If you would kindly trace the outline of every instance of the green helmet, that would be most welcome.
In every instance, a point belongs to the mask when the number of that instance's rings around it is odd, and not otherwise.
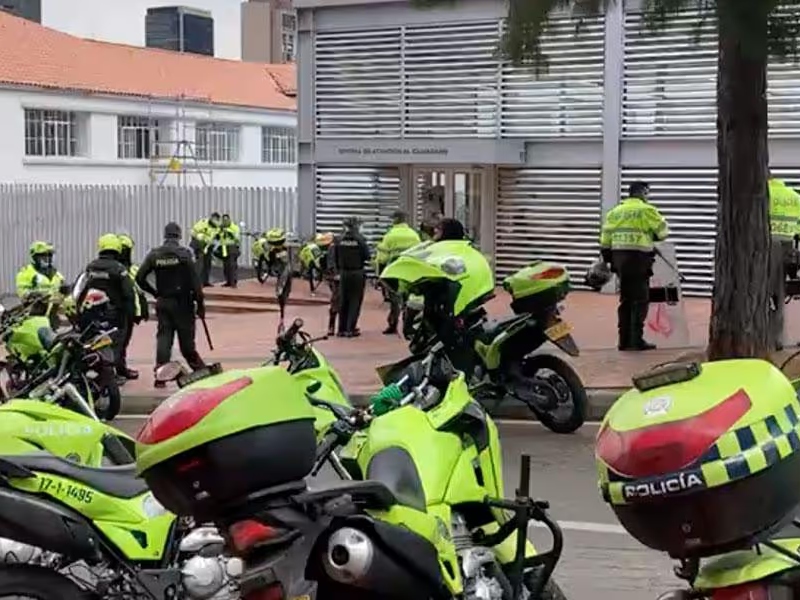
[[[31,244],[29,250],[30,256],[33,257],[40,255],[54,254],[54,246],[48,242],[42,241],[36,241]]]
[[[120,237],[112,233],[106,233],[99,238],[97,242],[97,247],[99,252],[110,251],[121,253],[123,246]]]
[[[118,235],[119,240],[123,249],[132,249],[134,246],[134,242],[132,238],[127,234],[123,233]]]
[[[409,293],[424,296],[426,306],[437,304],[450,316],[457,316],[468,310],[479,306],[493,294],[495,285],[492,269],[486,257],[467,240],[447,240],[438,242],[425,242],[406,251],[384,269],[380,279],[397,279]]]

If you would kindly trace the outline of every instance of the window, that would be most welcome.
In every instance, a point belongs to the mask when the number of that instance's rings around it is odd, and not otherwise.
[[[216,123],[198,123],[196,127],[196,154],[198,160],[207,161],[234,162],[238,160],[239,152],[239,126]]]
[[[75,112],[35,109],[25,109],[25,155],[30,156],[78,156],[78,116]]]
[[[295,53],[297,26],[296,14],[293,12],[283,12],[281,23],[281,53],[283,62],[293,62],[295,59]]]
[[[145,159],[158,156],[159,132],[159,121],[143,117],[125,116],[118,116],[118,159]]]
[[[273,164],[293,164],[297,163],[296,140],[295,130],[293,128],[273,127],[264,127],[262,130],[262,162]]]

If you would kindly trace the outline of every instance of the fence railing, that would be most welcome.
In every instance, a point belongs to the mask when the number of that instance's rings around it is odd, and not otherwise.
[[[56,246],[55,264],[68,280],[72,281],[95,255],[97,238],[105,232],[127,232],[136,241],[135,256],[139,262],[149,249],[161,242],[165,224],[173,220],[182,226],[184,242],[188,243],[191,226],[195,221],[215,211],[229,214],[234,222],[244,221],[250,229],[284,228],[288,231],[296,231],[298,215],[296,190],[281,188],[256,188],[52,185],[0,184],[0,295],[14,294],[14,281],[17,271],[29,261],[28,248],[35,239],[49,241]],[[240,264],[250,264],[250,239],[243,239]]]

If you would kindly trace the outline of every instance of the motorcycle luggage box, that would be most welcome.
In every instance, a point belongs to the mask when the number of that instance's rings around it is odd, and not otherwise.
[[[203,379],[180,390],[155,410],[137,437],[137,467],[155,496],[167,509],[181,516],[191,516],[200,521],[213,520],[225,513],[227,508],[268,489],[303,480],[313,468],[316,452],[315,414],[305,395],[304,387],[283,369],[271,366],[239,371],[231,371]],[[181,422],[199,406],[216,403],[216,407],[191,426],[180,429]]]
[[[749,546],[767,537],[789,520],[800,503],[800,406],[793,386],[777,368],[767,361],[748,359],[684,365],[671,365],[635,378],[637,387],[620,397],[604,418],[596,443],[596,458],[601,492],[626,530],[644,545],[680,558],[709,556]]]
[[[567,296],[570,286],[570,279],[569,274],[565,268],[557,264],[543,261],[537,261],[507,277],[503,282],[503,287],[512,297],[511,307],[515,314],[542,314],[560,302]]]

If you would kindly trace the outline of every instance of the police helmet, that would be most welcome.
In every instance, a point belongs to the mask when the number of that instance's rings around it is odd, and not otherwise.
[[[584,281],[586,285],[596,291],[600,291],[610,280],[612,275],[606,263],[602,260],[598,260],[593,264],[591,266],[585,274]]]
[[[134,245],[134,242],[130,235],[126,233],[120,233],[118,235],[121,245],[123,249],[133,249]]]
[[[112,252],[121,253],[123,245],[120,239],[116,234],[111,233],[107,233],[99,237],[97,244],[98,252]]]
[[[54,246],[48,242],[42,241],[36,241],[31,244],[29,251],[31,258],[44,255],[50,255],[54,254]]]

